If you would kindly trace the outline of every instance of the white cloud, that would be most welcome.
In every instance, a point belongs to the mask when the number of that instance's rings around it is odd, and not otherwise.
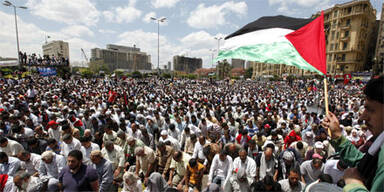
[[[377,12],[376,18],[377,20],[381,20],[381,16],[382,12],[380,11],[381,12]]]
[[[164,8],[162,7],[170,8],[175,6],[180,0],[152,0],[151,3],[154,8]]]
[[[100,12],[96,8],[91,2],[90,0],[80,0],[82,1],[75,0],[64,0],[66,1],[58,0],[28,0],[26,6],[31,10],[32,14],[39,16],[46,19],[60,22],[68,24],[82,24],[90,26],[90,25],[94,25],[99,21]]]
[[[94,32],[92,31],[87,27],[80,25],[74,25],[67,27],[61,30],[61,32],[67,35],[75,37],[88,36],[94,36]]]
[[[106,29],[99,29],[98,31],[99,33],[108,34],[115,34],[116,32],[117,31]]]
[[[103,15],[108,22],[125,23],[130,23],[137,19],[141,17],[142,13],[142,11],[136,8],[135,9],[136,0],[130,0],[128,6],[122,7],[116,7],[113,9],[107,11],[103,11]]]
[[[150,12],[148,13],[143,17],[143,21],[146,23],[150,23],[152,21],[151,18],[152,17],[156,18],[156,13],[154,12]]]
[[[215,5],[207,7],[203,4],[199,4],[197,8],[193,11],[190,14],[189,19],[188,17],[187,22],[191,27],[198,28],[212,28],[220,26],[227,24],[226,17],[228,14],[232,13],[239,17],[243,16],[247,14],[247,4],[244,2],[235,2],[232,1],[228,2],[223,3],[225,4],[219,5]]]
[[[268,0],[269,4],[273,6],[278,6],[277,11],[281,13],[289,14],[291,15],[300,12],[300,9],[303,8],[312,8],[318,10],[320,10],[326,8],[330,6],[330,0]]]
[[[183,45],[185,47],[192,48],[211,47],[215,47],[218,41],[213,38],[215,37],[211,35],[205,31],[201,31],[197,32],[191,33],[181,39],[180,41]]]

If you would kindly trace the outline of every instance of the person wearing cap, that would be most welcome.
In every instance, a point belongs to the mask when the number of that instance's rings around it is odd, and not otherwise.
[[[323,157],[320,155],[316,153],[312,155],[312,160],[308,160],[303,162],[300,166],[300,170],[302,177],[301,179],[303,183],[308,184],[312,183],[313,182],[318,179],[319,175],[322,174],[324,168],[323,161]]]
[[[159,138],[159,142],[161,142],[165,143],[170,142],[173,146],[176,149],[174,150],[179,150],[181,149],[179,141],[172,137],[168,135],[168,131],[166,130],[162,130],[160,134],[162,136]]]
[[[91,167],[92,166],[96,169],[99,177],[100,192],[104,192],[111,191],[112,189],[113,179],[114,181],[113,172],[112,163],[104,158],[100,150],[93,150],[90,154]]]
[[[318,154],[324,158],[322,159],[326,159],[328,156],[328,155],[324,149],[325,149],[325,147],[323,143],[324,142],[318,141],[317,141],[314,146],[314,148],[307,151],[305,158],[305,160],[311,160],[313,155],[314,154]]]
[[[55,122],[57,121],[52,120],[50,122],[49,120],[47,127],[48,131],[48,135],[50,138],[54,138],[55,140],[60,141],[60,135],[61,137],[60,129],[58,127],[59,123]]]

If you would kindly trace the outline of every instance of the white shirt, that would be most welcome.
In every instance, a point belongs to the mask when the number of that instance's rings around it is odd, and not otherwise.
[[[59,174],[61,171],[66,165],[66,160],[64,156],[56,154],[53,154],[53,158],[52,162],[48,164],[43,161],[42,160],[40,165],[39,172],[39,176],[41,179],[46,178],[54,178],[58,179]]]
[[[61,154],[65,156],[66,157],[68,156],[69,152],[71,152],[73,150],[81,150],[81,144],[79,140],[73,137],[72,138],[72,142],[68,144],[64,142],[62,142],[62,149]]]
[[[60,141],[60,137],[61,137],[59,126],[58,128],[55,129],[57,130],[55,130],[51,128],[48,129],[48,132],[49,138],[53,138],[54,139],[58,142]]]
[[[191,157],[200,159],[205,160],[204,163],[204,165],[207,165],[208,162],[206,157],[205,156],[203,152],[203,148],[204,146],[199,143],[201,142],[197,141],[195,144],[193,155],[193,156]],[[208,143],[207,141],[204,145]]]
[[[8,157],[8,162],[6,163],[1,163],[0,166],[0,174],[7,174],[11,176],[13,176],[20,168],[20,160],[16,158],[12,157]]]
[[[21,161],[21,168],[26,170],[27,173],[31,175],[32,175],[40,170],[39,169],[41,162],[41,156],[37,154],[33,153],[31,153],[30,156],[30,160],[26,162],[25,161]]]
[[[100,150],[99,146],[96,144],[91,142],[91,146],[89,148],[85,148],[83,145],[81,148],[81,152],[82,152],[84,157],[83,158],[83,163],[87,165],[92,165],[92,163],[90,159],[90,153],[95,150]]]
[[[335,184],[341,179],[342,179],[343,175],[344,175],[344,171],[342,171],[337,168],[337,164],[339,160],[327,160],[324,166],[324,174],[327,174],[331,176],[333,180],[334,185]]]
[[[1,147],[0,150],[1,152],[5,152],[8,156],[16,156],[19,152],[24,151],[24,147],[21,144],[16,141],[8,139],[8,143],[6,147]]]
[[[232,164],[232,158],[228,155],[227,155],[225,160],[223,161],[221,161],[220,156],[219,154],[216,154],[213,159],[209,173],[208,180],[208,182],[212,182],[213,176],[219,176],[224,178],[224,180],[226,180],[231,176]]]
[[[101,152],[104,158],[108,160],[112,163],[112,167],[114,171],[115,170],[119,167],[124,167],[124,163],[125,159],[124,153],[121,147],[116,145],[114,145],[114,149],[112,152],[108,152],[105,147],[101,150]]]
[[[233,163],[233,170],[235,171],[239,169],[240,168],[244,168],[244,170],[246,170],[247,179],[249,184],[253,183],[256,175],[256,170],[257,166],[256,163],[251,157],[247,156],[247,158],[245,162],[243,163],[240,158],[240,157],[235,158],[234,162]]]

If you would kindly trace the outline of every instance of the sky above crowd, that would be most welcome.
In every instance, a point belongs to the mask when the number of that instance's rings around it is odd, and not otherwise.
[[[217,49],[219,43],[214,37],[223,37],[237,30],[246,24],[264,16],[284,15],[294,17],[306,18],[319,11],[347,1],[343,0],[233,0],[229,1],[223,0],[8,0],[16,5],[29,7],[27,10],[17,9],[19,30],[20,48],[23,52],[42,54],[42,45],[45,41],[47,35],[51,37],[47,40],[63,40],[69,42],[71,63],[80,63],[85,61],[80,49],[83,48],[88,57],[91,57],[90,50],[97,47],[105,48],[107,44],[115,44],[127,46],[135,45],[143,51],[151,55],[152,66],[157,67],[157,23],[149,18],[160,18],[165,17],[166,21],[160,24],[160,67],[166,65],[174,55],[182,55],[190,57],[198,57],[203,59],[203,68],[211,67],[211,59],[213,51]],[[0,4],[0,57],[16,57],[16,42],[13,9]],[[381,5],[384,0],[370,0],[377,12],[377,16],[381,14]]]

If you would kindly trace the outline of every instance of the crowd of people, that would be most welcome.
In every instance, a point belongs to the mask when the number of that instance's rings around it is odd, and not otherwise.
[[[45,66],[69,66],[69,62],[68,58],[55,56],[53,54],[52,56],[46,55],[43,56],[33,53],[29,55],[28,56],[26,52],[23,53],[21,51],[19,54],[20,61],[23,65],[30,66],[40,66],[38,67]]]
[[[361,152],[357,155],[368,153],[373,135],[365,124],[367,120],[363,90],[365,84],[353,82],[347,85],[330,85],[330,116],[325,116],[323,111],[324,101],[321,80],[300,80],[288,82],[248,81],[227,82],[222,81],[215,83],[205,80],[177,80],[150,78],[145,80],[109,78],[74,78],[65,80],[58,77],[45,77],[34,76],[20,79],[0,79],[0,191],[122,191],[127,192],[156,191],[224,191],[228,192],[265,191],[317,191],[323,187],[330,191],[341,191],[345,184],[343,177],[345,170],[353,165],[338,152],[341,147],[330,141],[340,135]],[[327,130],[330,126],[335,134],[329,135]]]

